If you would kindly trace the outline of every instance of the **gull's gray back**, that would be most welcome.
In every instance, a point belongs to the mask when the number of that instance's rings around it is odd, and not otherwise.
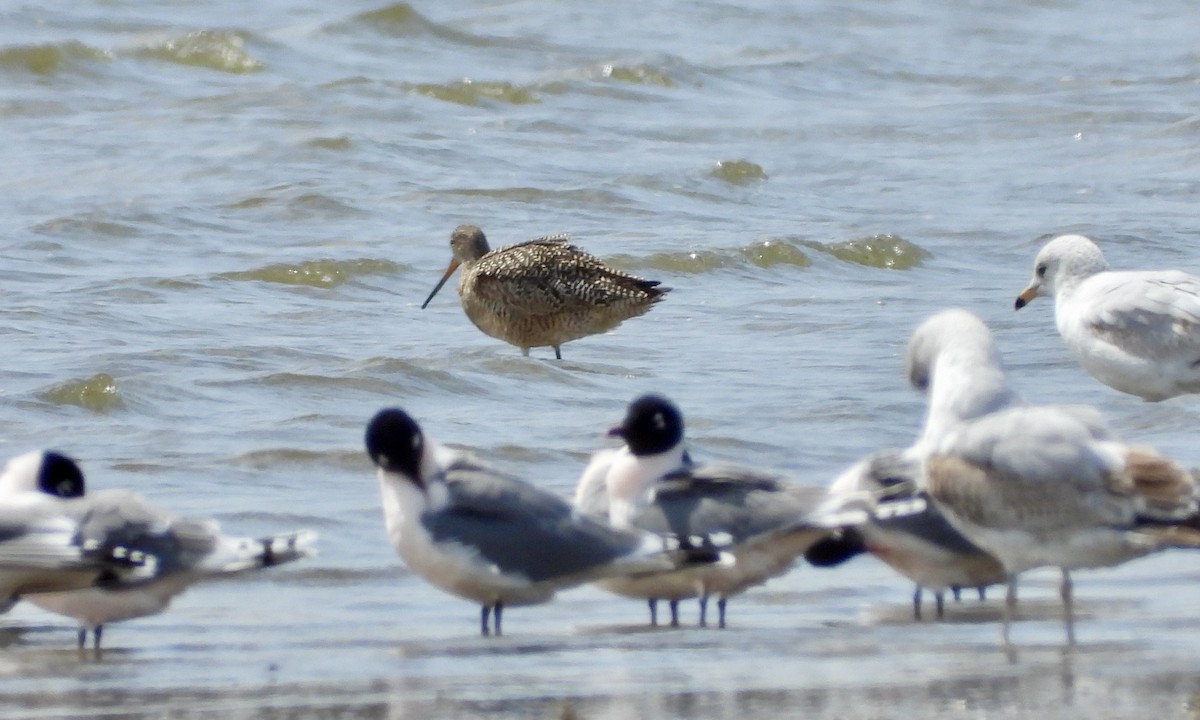
[[[503,572],[522,575],[534,582],[587,574],[636,550],[642,545],[643,537],[635,533],[617,530],[596,520],[577,514],[566,501],[466,458],[459,458],[445,469],[445,479],[451,502],[445,510],[426,513],[421,521],[436,543],[459,543],[478,552],[480,556]]]
[[[808,493],[792,487],[778,475],[717,464],[708,464],[686,468],[667,475],[651,487],[649,501],[641,505],[633,519],[633,525],[660,534],[675,535],[681,539],[726,536],[725,542],[740,542],[756,536],[793,525],[814,508],[823,492],[815,489]]]

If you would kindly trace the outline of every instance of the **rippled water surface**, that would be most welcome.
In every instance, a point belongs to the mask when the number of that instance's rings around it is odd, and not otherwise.
[[[814,487],[871,449],[910,442],[921,420],[921,400],[903,384],[900,354],[908,333],[925,315],[951,304],[969,307],[991,323],[1019,389],[1031,400],[1096,404],[1122,433],[1200,465],[1196,398],[1147,405],[1101,386],[1074,365],[1054,332],[1050,302],[1012,313],[1042,239],[1068,229],[1096,236],[1115,266],[1200,268],[1196,213],[1200,174],[1200,18],[1191,3],[894,1],[587,3],[528,0],[493,3],[144,2],[140,0],[0,6],[0,260],[1,454],[50,445],[79,457],[93,487],[130,487],[183,514],[216,516],[228,531],[257,533],[307,526],[321,533],[319,558],[258,576],[194,588],[165,615],[111,626],[102,658],[76,654],[71,623],[22,605],[0,620],[0,713],[7,716],[206,717],[714,717],[1194,716],[1200,695],[1195,559],[1172,554],[1078,577],[1081,646],[1064,650],[1053,574],[1029,576],[1014,659],[998,650],[997,600],[950,605],[948,623],[912,621],[909,584],[868,558],[831,572],[804,568],[731,601],[729,630],[646,631],[643,606],[586,587],[506,616],[507,638],[476,637],[477,608],[432,590],[402,568],[384,539],[374,477],[360,445],[365,419],[386,404],[406,407],[436,440],[466,448],[564,495],[631,397],[654,389],[682,405],[696,456],[775,467]],[[449,230],[466,221],[482,226],[496,245],[564,230],[590,251],[675,289],[654,311],[611,332],[526,357],[472,327],[449,289],[419,310],[449,258]]]

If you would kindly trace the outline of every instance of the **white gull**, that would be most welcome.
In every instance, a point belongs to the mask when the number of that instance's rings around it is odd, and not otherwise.
[[[1112,271],[1099,248],[1088,238],[1081,235],[1062,235],[1048,242],[1035,256],[1033,281],[1019,295],[1014,306],[1018,310],[1038,296],[1054,297],[1056,325],[1065,344],[1087,372],[1110,387],[1154,402],[1183,394],[1200,392],[1200,277],[1176,270],[1148,271]]]

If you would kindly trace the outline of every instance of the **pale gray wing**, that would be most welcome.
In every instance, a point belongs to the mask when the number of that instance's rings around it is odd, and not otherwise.
[[[69,569],[102,568],[104,563],[86,557],[76,541],[76,520],[69,515],[50,509],[24,507],[18,508],[0,507],[0,568],[14,569],[19,568]]]
[[[638,533],[623,531],[574,512],[568,503],[555,495],[462,457],[446,468],[445,479],[450,495],[450,504],[446,509],[424,514],[422,523],[436,542],[456,543],[475,551],[502,572],[522,575],[535,582],[587,573],[633,552],[642,546],[644,537]]]
[[[1017,526],[1032,532],[1060,530],[1067,527],[1106,525],[1117,526],[1131,524],[1136,510],[1128,498],[1109,492],[1109,478],[1116,465],[1107,445],[1110,435],[1103,426],[1089,421],[1089,415],[1076,407],[1036,406],[1006,410],[960,426],[929,459],[927,485],[933,499],[978,525],[1004,528]]]
[[[1083,285],[1080,290],[1087,295],[1076,300],[1084,307],[1082,321],[1099,337],[1133,355],[1153,359],[1169,354],[1194,354],[1200,361],[1200,278],[1179,271],[1109,273]]]
[[[79,520],[78,541],[88,554],[97,557],[129,557],[143,565],[143,570],[129,577],[117,575],[108,579],[112,583],[139,581],[197,567],[216,547],[219,537],[211,521],[178,518],[152,505],[134,493],[121,490],[108,490],[86,496],[87,508]]]
[[[673,535],[682,541],[707,542],[720,546],[744,541],[759,535],[791,527],[813,510],[823,495],[819,489],[804,490],[793,487],[783,478],[773,473],[718,464],[687,467],[666,475],[652,486],[647,502],[640,505],[632,520],[634,526],[662,535]]]
[[[979,466],[984,467],[1027,484],[1070,484],[1086,490],[1101,483],[1103,478],[1112,468],[1112,459],[1103,452],[1099,443],[1114,439],[1097,414],[1081,406],[1030,406],[1010,409],[963,424],[937,448],[937,452],[954,455]]]

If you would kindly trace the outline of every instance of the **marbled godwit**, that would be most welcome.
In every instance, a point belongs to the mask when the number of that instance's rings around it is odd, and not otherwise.
[[[1090,239],[1080,235],[1062,235],[1048,242],[1036,256],[1032,281],[1014,302],[1017,311],[1038,296],[1053,295],[1057,328],[1067,346],[1087,372],[1110,387],[1154,402],[1183,394],[1200,392],[1200,278],[1177,270],[1128,272],[1111,272],[1102,252]]]
[[[576,506],[588,514],[604,513],[615,527],[635,527],[704,547],[718,549],[732,555],[733,563],[721,563],[629,580],[622,578],[598,582],[599,586],[621,595],[649,600],[652,625],[656,621],[655,600],[671,600],[672,626],[677,625],[677,600],[698,595],[700,602],[700,626],[706,625],[707,600],[712,596],[717,597],[718,626],[724,628],[727,599],[786,572],[806,549],[831,532],[826,527],[809,524],[805,517],[815,506],[820,491],[806,494],[775,473],[720,464],[693,464],[684,449],[682,416],[673,403],[657,395],[646,395],[632,402],[622,423],[609,432],[626,440],[626,447],[597,453],[581,478],[575,497]]]
[[[671,570],[683,563],[712,561],[714,553],[664,548],[661,538],[646,532],[617,528],[580,515],[560,497],[490,468],[465,455],[427,442],[419,426],[402,409],[390,408],[379,411],[367,426],[365,441],[368,454],[377,466],[386,526],[392,545],[411,570],[442,590],[481,604],[481,633],[489,635],[489,615],[494,615],[494,634],[501,635],[501,613],[505,606],[537,604],[550,600],[557,591],[603,577]]]
[[[477,226],[461,225],[451,234],[452,259],[442,278],[421,306],[423,310],[460,265],[463,271],[457,289],[465,314],[483,333],[519,347],[527,357],[531,347],[553,346],[556,359],[561,359],[560,346],[566,342],[612,329],[625,320],[645,313],[670,290],[656,281],[644,280],[613,268],[567,241],[566,236],[549,236],[490,250],[484,233]]]
[[[998,559],[1008,575],[1009,590],[1004,615],[1004,639],[1007,646],[1018,573],[1037,567],[1060,567],[1068,643],[1074,643],[1072,587],[1069,570],[1114,565],[1168,547],[1200,547],[1200,533],[1196,529],[1196,482],[1185,470],[1153,450],[1128,445],[1116,439],[1092,408],[1013,404],[965,421],[944,424],[938,416],[969,401],[979,384],[979,358],[988,354],[970,346],[992,341],[981,320],[962,310],[950,310],[931,317],[918,328],[909,343],[910,377],[931,396],[927,427],[943,427],[940,435],[923,437],[925,471],[918,481],[945,517],[960,533]]]

